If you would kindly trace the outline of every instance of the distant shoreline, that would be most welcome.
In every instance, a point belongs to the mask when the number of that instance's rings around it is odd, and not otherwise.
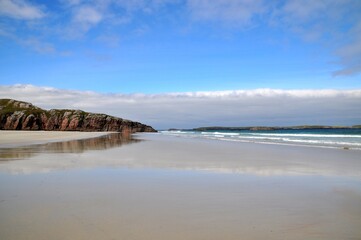
[[[249,131],[265,131],[286,130],[310,130],[315,129],[313,130],[322,129],[361,129],[361,125],[347,126],[333,126],[313,125],[304,125],[300,126],[288,126],[282,127],[276,126],[272,127],[264,126],[259,126],[237,127],[225,127],[219,126],[201,127],[190,129],[180,129],[172,128],[167,130],[170,131],[177,131],[181,130],[186,131],[215,131],[219,130],[220,131],[224,130],[231,131],[240,131],[244,130]]]

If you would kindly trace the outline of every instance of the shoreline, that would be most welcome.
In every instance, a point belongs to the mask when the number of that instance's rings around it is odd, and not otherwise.
[[[66,131],[46,131],[42,130],[38,131],[26,130],[0,130],[0,148],[14,148],[24,146],[69,141],[95,138],[120,132],[100,132]],[[277,142],[255,141],[240,139],[232,139],[212,138],[208,138],[185,136],[179,136],[171,134],[165,134],[153,133],[157,136],[161,136],[175,138],[175,139],[180,138],[187,140],[195,139],[200,141],[207,140],[222,143],[248,144],[265,145],[291,147],[295,147],[317,149],[330,149],[348,151],[361,151],[361,148],[353,147],[316,145],[297,143],[285,143]],[[147,133],[136,132],[130,135],[136,138],[140,136],[146,136]]]

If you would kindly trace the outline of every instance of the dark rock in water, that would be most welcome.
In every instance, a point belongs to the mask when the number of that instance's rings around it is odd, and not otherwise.
[[[59,131],[103,131],[126,132],[130,133],[139,132],[157,132],[152,127],[141,123],[132,121],[103,114],[90,113],[79,110],[64,110],[53,109],[48,111],[35,106],[30,103],[9,99],[0,99],[0,130],[36,130]]]

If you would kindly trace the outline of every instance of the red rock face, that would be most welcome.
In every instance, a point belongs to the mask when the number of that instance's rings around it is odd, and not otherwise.
[[[66,118],[62,120],[60,130],[63,131],[67,129],[69,120],[70,119]]]
[[[27,116],[23,122],[22,125],[21,129],[26,130],[39,130],[40,124],[39,118],[38,120],[33,114],[31,114]]]
[[[140,132],[156,132],[152,127],[140,123],[122,119],[103,114],[99,114],[89,113],[78,110],[53,110],[47,111],[36,107],[29,103],[19,102],[12,100],[11,107],[15,106],[16,111],[10,111],[8,110],[4,111],[4,109],[9,109],[9,105],[1,106],[0,104],[0,129],[5,130],[32,130],[67,131],[109,131],[129,133]]]

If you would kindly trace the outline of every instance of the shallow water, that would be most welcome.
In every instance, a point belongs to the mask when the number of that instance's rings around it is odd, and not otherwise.
[[[309,148],[238,143],[220,143],[216,141],[188,139],[162,136],[158,134],[142,134],[133,139],[123,139],[120,135],[77,142],[34,146],[27,148],[27,155],[6,155],[6,161],[0,161],[0,239],[278,239],[361,239],[361,167],[359,151]],[[9,151],[16,153],[16,149],[1,149],[2,153]]]
[[[356,128],[350,129],[339,129],[294,129],[254,131],[248,130],[218,130],[196,131],[187,130],[169,131],[161,131],[162,134],[182,137],[193,138],[214,139],[222,141],[250,142],[267,144],[282,145],[305,146],[323,148],[343,148],[357,150],[361,150],[361,129]]]

